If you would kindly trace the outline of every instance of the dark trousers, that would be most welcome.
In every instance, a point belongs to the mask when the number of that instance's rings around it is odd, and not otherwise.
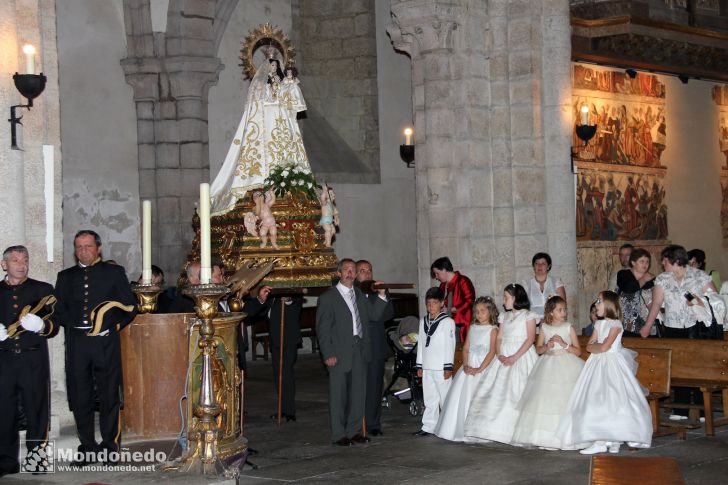
[[[364,415],[366,386],[366,374],[367,364],[364,357],[364,342],[360,340],[352,349],[353,357],[351,369],[347,371],[342,369],[339,364],[329,368],[329,401],[332,441],[335,442],[344,437],[350,438],[361,432],[362,419]]]
[[[296,412],[295,407],[295,381],[294,368],[297,358],[297,346],[292,343],[289,346],[284,344],[283,358],[282,387],[282,413],[289,416],[294,416]],[[276,393],[277,394],[279,386],[278,382],[280,351],[278,342],[271,342],[271,353]]]
[[[95,440],[94,433],[94,382],[96,386],[100,405],[100,430],[102,439],[101,448],[119,452],[121,439],[120,412],[122,400],[122,374],[120,336],[116,332],[104,337],[89,337],[82,331],[72,329],[66,332],[66,367],[69,403],[75,420],[82,451],[96,451],[100,450]]]
[[[49,360],[47,347],[43,346],[35,350],[28,350],[17,353],[10,351],[0,351],[0,472],[14,472],[19,465],[18,396],[20,399],[27,419],[26,446],[28,452],[39,445],[43,446],[47,442],[49,433]]]
[[[377,430],[381,430],[381,422],[382,398],[384,383],[384,374],[386,359],[372,359],[369,363],[367,367],[366,407],[365,411],[366,425],[368,431]]]
[[[680,404],[703,404],[703,398],[701,393],[692,388],[680,387],[673,387],[674,397],[673,402]],[[682,338],[680,339],[694,338],[691,329],[677,328],[672,328],[664,326],[664,338]],[[685,409],[674,409],[672,413],[679,415],[687,416],[689,410]]]

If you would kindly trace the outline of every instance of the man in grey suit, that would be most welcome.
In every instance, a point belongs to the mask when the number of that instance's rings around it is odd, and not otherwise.
[[[321,353],[329,373],[329,401],[332,441],[338,446],[365,443],[370,440],[361,434],[362,419],[364,414],[365,404],[367,365],[370,359],[370,319],[379,319],[386,304],[382,299],[382,304],[372,308],[361,291],[353,287],[356,274],[356,265],[353,259],[341,259],[337,268],[339,283],[319,297],[316,318],[316,332]]]
[[[367,434],[377,436],[382,434],[381,427],[382,394],[384,385],[384,376],[385,364],[390,355],[390,351],[386,339],[385,324],[394,317],[394,308],[386,293],[386,290],[379,290],[379,297],[374,293],[365,294],[372,313],[376,313],[376,307],[380,306],[383,299],[385,306],[381,315],[377,320],[370,316],[371,352],[371,359],[368,365],[367,376],[365,415]],[[358,283],[373,280],[373,269],[371,263],[366,260],[358,260],[356,264],[356,278]]]

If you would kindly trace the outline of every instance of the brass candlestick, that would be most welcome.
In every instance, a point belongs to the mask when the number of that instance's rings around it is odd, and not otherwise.
[[[158,295],[164,290],[161,286],[154,284],[148,284],[132,283],[131,286],[132,291],[134,292],[138,299],[138,305],[140,313],[153,313],[157,308],[157,303]]]
[[[197,419],[195,427],[189,430],[187,450],[179,460],[164,469],[208,475],[227,476],[236,476],[239,468],[223,463],[222,458],[243,452],[248,447],[243,437],[236,441],[235,450],[227,449],[221,450],[219,446],[220,435],[216,419],[222,412],[221,403],[217,403],[213,382],[213,361],[218,343],[214,340],[215,328],[213,320],[218,315],[218,303],[229,291],[228,286],[216,284],[199,284],[185,287],[182,292],[196,301],[195,311],[200,323],[199,331],[200,339],[198,346],[202,352],[202,366],[199,399],[192,412]]]

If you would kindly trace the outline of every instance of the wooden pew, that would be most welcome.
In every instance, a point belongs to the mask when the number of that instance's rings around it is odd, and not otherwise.
[[[728,341],[716,340],[670,339],[651,338],[645,339],[628,337],[622,339],[623,346],[636,350],[640,348],[659,349],[667,349],[672,350],[671,361],[671,387],[688,387],[700,389],[703,395],[704,402],[703,406],[690,405],[694,408],[703,408],[705,416],[705,433],[709,436],[715,436],[715,427],[728,424],[728,365]],[[715,419],[711,398],[713,392],[722,392],[724,418]],[[588,341],[588,337],[579,337],[584,348]]]
[[[637,360],[638,365],[637,378],[641,385],[648,389],[650,395],[646,396],[651,412],[653,431],[653,437],[675,434],[682,440],[686,439],[686,427],[675,423],[662,423],[659,418],[659,401],[670,397],[671,375],[671,359],[672,351],[668,349],[635,348],[631,349],[638,353]],[[591,355],[586,349],[589,337],[579,337],[582,348],[581,358],[585,360]]]

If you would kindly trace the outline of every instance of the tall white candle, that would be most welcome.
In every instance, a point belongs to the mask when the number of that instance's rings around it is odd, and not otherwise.
[[[23,51],[25,55],[26,59],[26,74],[34,74],[35,69],[34,58],[36,51],[35,47],[31,44],[27,44],[23,46]]]
[[[151,241],[151,229],[152,209],[150,200],[144,200],[142,203],[142,284],[147,285],[152,284]]]
[[[44,189],[45,211],[46,240],[47,262],[52,263],[54,260],[54,145],[43,145],[42,148],[44,168]]]
[[[200,186],[200,201],[199,206],[200,228],[201,267],[200,274],[201,284],[209,284],[211,280],[211,262],[210,223],[210,187],[209,183],[202,183]]]

